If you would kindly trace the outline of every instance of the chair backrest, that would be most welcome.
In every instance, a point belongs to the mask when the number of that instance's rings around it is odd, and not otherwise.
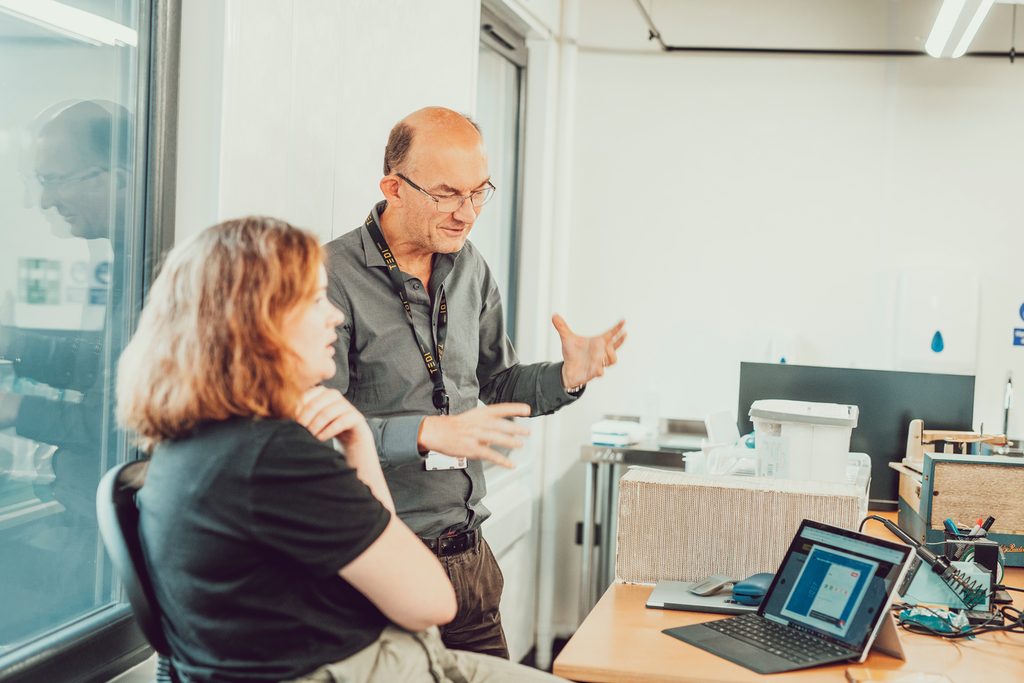
[[[117,466],[106,473],[100,482],[97,491],[97,511],[100,534],[113,565],[124,586],[135,617],[144,635],[155,650],[162,655],[169,656],[170,650],[161,623],[160,612],[142,553],[138,527],[140,519],[135,496],[144,483],[148,461],[134,461]]]

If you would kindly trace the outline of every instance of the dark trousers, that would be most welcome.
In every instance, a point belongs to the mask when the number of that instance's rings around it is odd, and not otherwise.
[[[477,545],[459,554],[438,557],[454,588],[458,604],[457,615],[453,621],[439,628],[443,643],[450,649],[470,651],[508,659],[509,655],[499,612],[499,605],[504,583],[501,571],[487,543],[481,538]]]

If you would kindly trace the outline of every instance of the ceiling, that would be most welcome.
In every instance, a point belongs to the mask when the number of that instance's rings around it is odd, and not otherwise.
[[[641,0],[661,34],[662,39],[667,45],[754,48],[882,50],[922,50],[941,5],[941,0]],[[656,43],[648,40],[648,28],[635,0],[580,0],[580,23],[578,41],[582,47],[652,51],[660,49]],[[994,5],[972,44],[971,51],[1006,52],[1010,47],[1015,5],[1024,4],[1024,0],[1015,0]],[[1024,7],[1017,10],[1016,33],[1024,51]]]

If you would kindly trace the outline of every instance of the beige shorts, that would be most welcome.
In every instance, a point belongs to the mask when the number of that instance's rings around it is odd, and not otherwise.
[[[389,625],[375,642],[345,660],[325,665],[304,677],[294,680],[290,683],[393,683],[397,681],[413,683],[549,683],[563,680],[541,671],[513,663],[501,658],[464,651],[450,650],[443,645],[436,626],[418,633],[411,633]]]

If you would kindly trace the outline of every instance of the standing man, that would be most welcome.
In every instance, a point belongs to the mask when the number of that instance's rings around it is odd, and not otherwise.
[[[384,175],[379,184],[385,199],[373,207],[363,226],[327,244],[330,300],[347,314],[336,341],[337,375],[326,384],[341,391],[371,421],[384,471],[400,517],[440,558],[456,590],[459,609],[456,618],[441,631],[447,647],[509,657],[498,610],[504,580],[489,548],[479,535],[479,526],[491,514],[481,502],[485,492],[482,460],[511,466],[492,446],[518,448],[528,430],[506,418],[549,414],[579,398],[586,384],[616,362],[616,351],[625,339],[624,321],[595,337],[579,337],[557,314],[552,320],[562,342],[563,362],[521,365],[506,335],[500,293],[485,261],[467,238],[481,209],[494,193],[481,134],[475,123],[455,111],[434,107],[416,111],[393,127],[385,149]]]

